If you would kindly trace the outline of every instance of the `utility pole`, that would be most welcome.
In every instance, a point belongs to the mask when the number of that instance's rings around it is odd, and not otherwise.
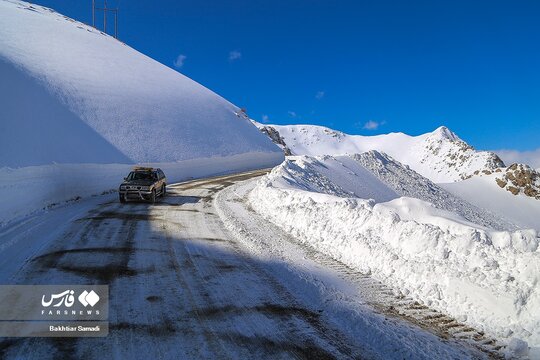
[[[106,22],[107,6],[107,2],[108,1],[104,0],[104,12],[103,10],[104,16],[104,31],[106,34],[106,24],[107,26]]]
[[[115,9],[111,8],[107,8],[107,0],[104,0],[103,5],[104,3],[103,8],[97,7],[95,5],[95,0],[92,0],[92,25],[95,29],[96,28],[95,19],[95,12],[96,10],[101,11],[103,11],[103,32],[106,33],[107,29],[107,12],[109,12],[113,13],[114,17],[114,36],[117,40],[118,38],[118,5]]]

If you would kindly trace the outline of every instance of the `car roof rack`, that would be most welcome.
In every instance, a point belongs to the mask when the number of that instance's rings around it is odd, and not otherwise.
[[[133,171],[146,171],[150,172],[151,171],[155,171],[155,169],[151,167],[135,166],[133,167]]]

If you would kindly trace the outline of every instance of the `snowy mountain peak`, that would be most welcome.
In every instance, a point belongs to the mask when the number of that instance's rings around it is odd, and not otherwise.
[[[449,141],[460,141],[461,139],[453,132],[445,126],[440,126],[440,127],[433,131],[430,136],[432,139],[436,139],[444,141],[448,140]]]

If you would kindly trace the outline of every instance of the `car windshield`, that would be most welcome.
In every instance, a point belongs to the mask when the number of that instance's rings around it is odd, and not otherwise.
[[[156,177],[153,173],[149,172],[132,172],[128,175],[127,179],[128,181],[147,180],[153,181]]]

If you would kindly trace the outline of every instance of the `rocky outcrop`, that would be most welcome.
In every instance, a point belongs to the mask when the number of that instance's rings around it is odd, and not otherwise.
[[[285,155],[288,156],[292,155],[291,151],[287,146],[287,145],[284,140],[284,139],[274,127],[270,126],[263,126],[258,129],[263,133],[266,134],[271,140],[281,148],[283,149]]]
[[[514,163],[503,171],[501,171],[501,175],[497,176],[495,180],[500,187],[510,192],[514,195],[517,195],[521,193],[527,196],[540,200],[540,173],[527,165]]]
[[[478,151],[461,139],[454,133],[447,128],[443,126],[436,130],[426,138],[425,148],[427,152],[421,160],[422,163],[433,163],[432,158],[436,158],[440,159],[438,163],[431,164],[441,172],[455,170],[459,175],[462,180],[469,178],[474,174],[492,172],[506,165],[495,153],[483,151]],[[481,166],[484,168],[471,173],[470,170]]]

